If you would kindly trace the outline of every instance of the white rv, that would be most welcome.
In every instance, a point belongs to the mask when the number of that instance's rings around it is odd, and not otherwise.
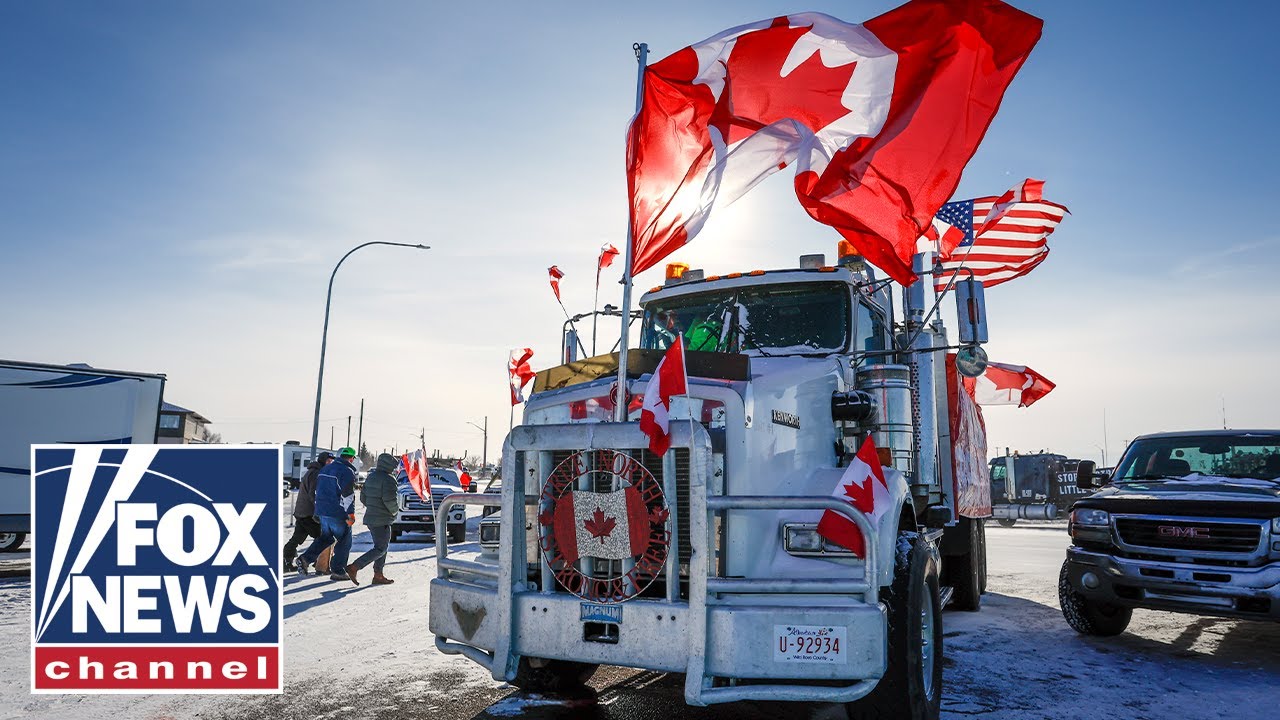
[[[61,443],[149,444],[156,442],[159,416],[165,379],[164,375],[102,370],[81,364],[62,366],[0,360],[0,552],[15,550],[21,546],[30,528],[30,457],[32,444]]]

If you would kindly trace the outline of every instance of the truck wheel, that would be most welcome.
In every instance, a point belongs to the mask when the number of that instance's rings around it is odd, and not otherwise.
[[[900,532],[897,539],[893,583],[881,596],[881,602],[887,607],[889,640],[886,672],[871,693],[859,700],[845,705],[850,720],[875,720],[885,718],[900,718],[912,720],[935,720],[939,718],[942,687],[942,657],[943,645],[938,566],[929,543],[916,532]]]
[[[1132,617],[1132,609],[1091,600],[1074,589],[1069,582],[1066,562],[1064,562],[1060,574],[1058,591],[1061,609],[1064,617],[1069,625],[1077,632],[1084,635],[1108,637],[1118,635],[1126,629]]]
[[[27,534],[20,532],[15,532],[11,533],[0,533],[0,552],[17,552],[25,540]]]
[[[980,522],[967,518],[960,518],[957,529],[964,535],[966,550],[962,555],[944,556],[944,584],[954,588],[950,605],[961,611],[979,611],[981,604],[981,577],[983,562],[979,535],[981,528]]]
[[[998,522],[1002,527],[1009,528],[1014,527],[1016,523],[1016,519],[1012,518],[999,518]]]
[[[981,594],[985,594],[987,590],[987,548],[985,532],[985,521],[977,522],[980,553],[979,580],[979,588]]]
[[[571,661],[524,657],[523,655],[519,660],[515,677],[511,680],[511,684],[526,692],[537,693],[553,693],[571,691],[585,686],[599,665]]]
[[[447,530],[449,543],[461,543],[465,541],[465,535],[466,529],[465,525],[459,525],[455,526],[449,526]]]
[[[390,532],[389,542],[398,542],[401,532],[393,528]]]

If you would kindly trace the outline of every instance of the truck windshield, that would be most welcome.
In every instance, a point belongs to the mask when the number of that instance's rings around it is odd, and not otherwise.
[[[685,346],[688,350],[769,355],[831,353],[846,350],[851,323],[849,290],[836,282],[745,287],[697,294],[650,302],[645,309],[640,347],[647,349],[667,349],[680,332],[684,334]]]
[[[1239,435],[1219,434],[1196,436],[1173,436],[1141,438],[1132,443],[1118,465],[1113,481],[1125,482],[1167,478],[1181,478],[1194,473],[1222,477],[1273,480],[1280,478],[1280,434],[1253,434],[1243,433]]]

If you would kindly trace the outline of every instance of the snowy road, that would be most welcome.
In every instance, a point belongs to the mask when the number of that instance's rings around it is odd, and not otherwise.
[[[29,696],[29,582],[19,579],[0,580],[0,642],[12,649],[0,663],[0,718],[102,718],[254,720],[305,718],[371,719],[520,717],[533,719],[591,717],[634,720],[673,720],[713,718],[841,718],[838,708],[781,704],[743,704],[700,709],[683,705],[680,677],[602,669],[592,681],[596,698],[548,704],[516,694],[470,662],[436,653],[426,629],[426,587],[434,572],[434,546],[422,543],[396,544],[386,573],[398,581],[393,586],[354,586],[312,577],[286,580],[286,692],[280,696]],[[1132,718],[1273,718],[1280,693],[1280,625],[1207,619],[1138,610],[1127,633],[1112,639],[1082,639],[1066,626],[1056,604],[1056,578],[1067,541],[1062,525],[1019,526],[1012,529],[989,526],[990,585],[981,613],[947,612],[944,717],[1009,719]],[[368,535],[359,535],[356,547],[368,546]]]

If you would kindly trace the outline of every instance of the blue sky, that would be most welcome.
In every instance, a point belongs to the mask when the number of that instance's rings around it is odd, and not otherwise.
[[[350,258],[337,279],[323,414],[345,439],[345,418],[367,399],[366,439],[373,448],[407,444],[420,426],[444,452],[480,452],[480,434],[465,424],[489,415],[495,456],[507,410],[503,368],[508,347],[533,346],[537,368],[554,358],[561,317],[546,286],[545,267],[565,269],[564,298],[573,312],[590,308],[595,252],[603,241],[623,245],[625,195],[622,140],[634,103],[633,41],[648,42],[656,59],[737,24],[809,9],[858,23],[897,3],[654,2],[628,5],[496,3],[445,7],[423,3],[8,3],[0,4],[0,240],[8,271],[0,292],[9,330],[0,357],[55,363],[75,362],[168,374],[168,399],[206,414],[229,441],[308,439],[325,284],[334,262],[351,246],[370,239],[431,244],[431,252],[371,247]],[[1045,19],[1044,37],[1007,95],[1002,110],[965,175],[956,197],[996,194],[1028,176],[1047,180],[1046,195],[1073,211],[1051,240],[1051,258],[1031,275],[989,291],[993,359],[1030,365],[1060,384],[1058,390],[1031,409],[990,408],[987,415],[993,445],[1095,456],[1140,432],[1221,424],[1222,405],[1234,426],[1277,426],[1277,266],[1275,84],[1280,62],[1272,37],[1280,12],[1272,3],[1131,2],[1023,2],[1013,4]],[[672,258],[717,271],[793,265],[799,253],[833,251],[835,234],[805,217],[781,173],[711,219],[702,235]],[[608,283],[601,300],[617,302],[618,286]],[[658,282],[653,270],[637,282],[643,289]]]

